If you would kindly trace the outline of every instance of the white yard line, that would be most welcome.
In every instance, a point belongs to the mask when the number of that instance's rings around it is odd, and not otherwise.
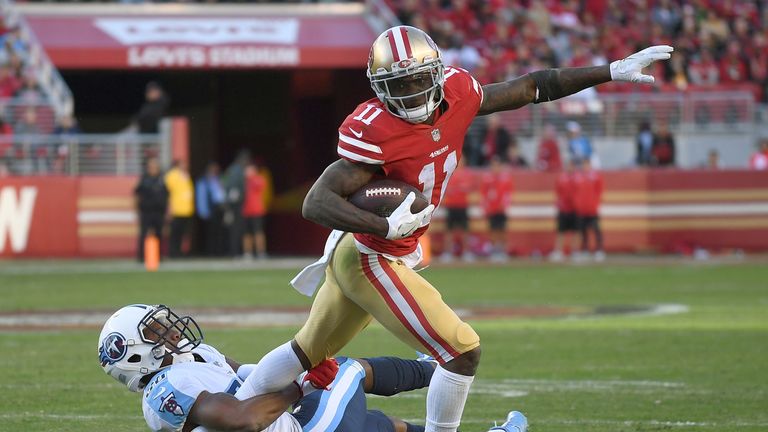
[[[192,315],[203,327],[262,327],[300,325],[305,322],[308,316],[308,310],[297,309],[293,310],[268,309],[268,308],[251,310],[243,309],[197,310],[193,308],[180,311]],[[0,330],[40,330],[78,328],[100,328],[113,311],[93,310],[91,311],[46,311],[24,312],[0,312]],[[586,314],[581,313],[570,315],[566,312],[561,316],[571,316],[575,318],[611,316],[620,315],[659,315],[683,313],[688,311],[688,306],[676,304],[662,304],[622,310],[620,306],[613,312],[604,310]],[[457,308],[456,312],[462,319],[482,319],[484,315],[484,308]],[[488,318],[503,319],[503,315],[494,314]],[[515,308],[509,308],[509,313],[513,318]],[[488,313],[494,313],[494,309],[488,309]]]

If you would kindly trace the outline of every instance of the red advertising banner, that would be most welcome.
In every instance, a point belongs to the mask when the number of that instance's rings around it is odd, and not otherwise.
[[[30,177],[26,178],[0,178],[0,257],[17,256],[43,257],[52,256],[74,256],[78,253],[77,230],[77,207],[78,179],[70,177]]]
[[[369,47],[375,35],[362,14],[306,16],[259,16],[252,10],[244,15],[220,16],[189,16],[165,14],[136,15],[93,14],[89,15],[53,14],[30,10],[25,19],[58,69],[156,69],[161,68],[194,69],[265,68],[329,68],[360,67],[366,63]]]

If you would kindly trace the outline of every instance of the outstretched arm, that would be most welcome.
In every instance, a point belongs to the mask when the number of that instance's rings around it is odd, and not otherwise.
[[[643,83],[654,83],[654,77],[642,74],[641,70],[655,61],[669,59],[673,48],[669,46],[654,46],[636,53],[624,59],[603,66],[576,68],[549,69],[533,72],[518,78],[505,82],[489,84],[483,87],[484,99],[477,115],[484,115],[499,111],[513,110],[529,104],[551,101],[576,93],[584,89],[613,80]]]

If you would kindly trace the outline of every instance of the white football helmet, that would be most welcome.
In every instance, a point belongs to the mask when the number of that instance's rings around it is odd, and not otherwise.
[[[199,345],[203,338],[201,331],[195,320],[188,316],[180,317],[163,305],[134,304],[122,308],[113,314],[105,323],[99,337],[98,350],[100,364],[106,373],[135,392],[141,391],[147,383],[151,375],[166,365],[162,364],[168,356],[188,354],[190,350]]]
[[[411,123],[421,123],[428,119],[443,100],[444,68],[440,51],[432,39],[424,31],[408,26],[396,26],[387,30],[377,37],[370,49],[367,72],[371,87],[390,113]],[[403,83],[398,80],[414,79],[420,77],[425,80],[414,93],[398,91],[398,87]]]

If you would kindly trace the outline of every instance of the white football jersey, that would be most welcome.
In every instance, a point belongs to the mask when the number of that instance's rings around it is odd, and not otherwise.
[[[225,392],[234,395],[242,383],[235,372],[228,364],[224,355],[211,346],[202,344],[191,351],[203,358],[205,362],[188,362],[175,364],[163,369],[154,376],[146,386],[143,394],[142,407],[145,420],[152,431],[181,431],[189,413],[197,398],[202,391],[213,393]],[[295,418],[288,413],[284,413],[263,432],[301,432],[301,426]],[[208,431],[203,427],[194,428],[194,432]]]

